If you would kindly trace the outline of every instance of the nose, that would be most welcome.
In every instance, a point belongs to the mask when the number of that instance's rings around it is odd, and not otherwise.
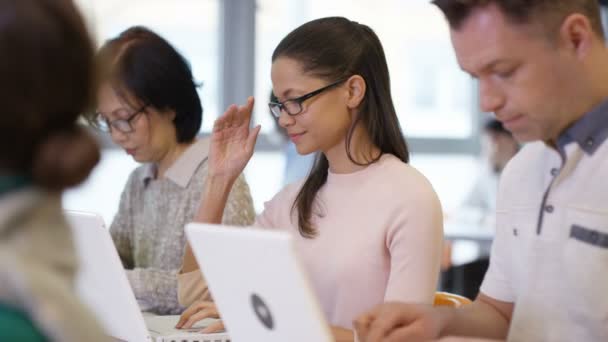
[[[121,131],[111,126],[110,131],[110,135],[113,142],[120,145],[124,143],[128,138],[128,134]]]
[[[505,100],[504,96],[498,87],[494,85],[492,81],[487,79],[479,79],[479,95],[480,107],[483,112],[496,112],[504,106]]]
[[[295,122],[295,117],[288,114],[287,113],[283,108],[278,119],[278,122],[281,127],[286,128],[294,124]]]

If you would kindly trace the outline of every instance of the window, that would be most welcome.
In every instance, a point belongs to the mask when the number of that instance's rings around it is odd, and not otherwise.
[[[203,85],[198,89],[204,110],[202,132],[210,131],[214,121],[220,111],[219,106],[218,81],[219,77],[219,22],[220,0],[175,0],[171,1],[161,0],[76,0],[89,25],[91,32],[99,45],[131,26],[140,25],[146,26],[165,38],[190,62],[195,80]],[[67,209],[90,211],[100,213],[109,224],[117,210],[121,192],[131,171],[138,166],[124,151],[115,148],[110,142],[102,152],[102,160],[86,182],[79,187],[65,193],[62,206]]]
[[[76,0],[88,21],[90,28],[99,45],[109,38],[115,37],[121,32],[131,26],[142,25],[151,29],[165,38],[190,62],[195,80],[202,85],[199,89],[199,94],[204,108],[202,131],[210,131],[217,114],[220,113],[218,88],[219,36],[219,0],[175,0],[171,1],[161,0]]]
[[[463,199],[475,176],[477,165],[475,155],[479,150],[478,121],[480,116],[477,108],[475,84],[468,75],[460,70],[451,45],[448,25],[440,11],[427,0],[390,0],[374,2],[374,10],[370,12],[368,0],[290,0],[258,0],[256,18],[255,75],[256,119],[262,126],[262,133],[268,135],[275,131],[275,124],[266,107],[258,105],[267,101],[272,86],[270,78],[271,54],[282,38],[298,26],[310,20],[330,16],[343,16],[369,26],[375,31],[383,44],[391,77],[392,93],[398,115],[412,153],[412,165],[420,169],[434,186],[445,208],[454,208]],[[280,179],[263,187],[280,189]],[[445,178],[445,165],[450,165],[451,175]],[[255,197],[256,184],[252,188]]]
[[[374,11],[369,11],[369,0],[338,0],[329,2],[324,0],[258,0],[256,50],[256,72],[255,93],[257,98],[266,100],[271,88],[270,75],[271,53],[285,35],[302,23],[317,18],[329,16],[343,16],[370,26],[382,41],[391,75],[393,97],[404,132],[408,138],[469,139],[474,133],[476,108],[473,83],[468,76],[459,69],[450,43],[448,26],[440,11],[427,0],[399,0],[374,2]],[[273,122],[264,106],[257,106],[257,116],[266,133],[272,130]]]
[[[282,186],[285,157],[282,144],[266,104],[271,88],[270,72],[272,51],[286,34],[306,21],[332,15],[344,16],[370,26],[378,35],[383,44],[391,74],[393,96],[398,114],[413,155],[412,164],[423,172],[435,187],[445,207],[453,207],[464,196],[476,168],[474,155],[478,152],[478,114],[475,83],[458,68],[449,38],[448,27],[441,13],[426,0],[386,0],[374,3],[374,11],[369,11],[369,0],[254,0],[224,0],[132,0],[128,1],[106,0],[76,0],[84,11],[99,42],[116,35],[126,28],[135,25],[145,25],[156,31],[177,47],[191,63],[195,77],[203,86],[200,91],[204,109],[203,132],[209,132],[217,115],[223,112],[222,97],[235,101],[241,101],[252,92],[256,96],[255,120],[263,126],[256,153],[245,171],[257,211],[263,210],[263,202],[269,200]],[[137,165],[122,150],[104,150],[102,162],[85,185],[65,194],[64,203],[66,208],[102,212],[107,221],[111,220],[118,206],[118,200],[129,173]],[[242,67],[254,58],[254,70]],[[450,165],[451,177],[445,177],[446,165]],[[225,49],[230,56],[220,56]],[[236,70],[235,77],[226,73]],[[251,29],[250,23],[255,23],[255,30]]]

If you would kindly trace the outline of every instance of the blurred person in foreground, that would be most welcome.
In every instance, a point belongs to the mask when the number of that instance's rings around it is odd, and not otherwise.
[[[76,124],[78,116],[90,106],[94,97],[93,46],[82,18],[71,1],[45,0],[0,0],[0,49],[2,56],[0,67],[0,93],[2,97],[2,114],[0,118],[0,341],[104,341],[101,329],[90,314],[75,296],[74,282],[77,268],[75,251],[70,230],[62,213],[61,202],[62,191],[83,181],[99,160],[99,151],[95,140]]]

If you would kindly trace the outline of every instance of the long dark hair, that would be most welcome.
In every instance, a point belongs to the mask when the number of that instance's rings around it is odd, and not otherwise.
[[[47,190],[58,191],[77,184],[84,180],[99,160],[100,154],[96,141],[81,127],[76,124],[78,116],[91,107],[95,94],[95,74],[93,66],[94,48],[82,18],[71,1],[43,0],[0,0],[0,49],[3,58],[0,64],[0,93],[2,97],[2,114],[0,118],[0,172],[6,172],[27,178],[35,185]]]
[[[381,43],[372,29],[365,25],[340,17],[329,17],[311,21],[302,25],[290,33],[279,43],[272,56],[273,63],[278,57],[286,57],[297,61],[302,65],[304,72],[332,82],[345,77],[360,75],[366,82],[366,92],[356,117],[347,135],[346,150],[349,159],[355,163],[361,165],[352,158],[350,151],[350,144],[354,129],[359,123],[364,126],[373,144],[379,148],[382,154],[386,153],[394,155],[405,163],[409,162],[409,154],[406,142],[403,136],[391,96],[389,74],[385,56]],[[327,180],[329,164],[326,156],[321,153],[317,156],[314,166],[293,203],[292,210],[297,210],[299,231],[302,236],[312,239],[317,233],[311,221],[314,201],[317,193]],[[365,165],[378,161],[379,157]]]

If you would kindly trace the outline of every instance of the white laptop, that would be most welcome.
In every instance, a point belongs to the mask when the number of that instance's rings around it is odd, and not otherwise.
[[[224,321],[225,327],[234,342],[262,341],[267,342],[308,342],[313,341],[318,342],[333,341],[329,327],[296,254],[291,236],[285,232],[251,229],[214,225],[190,223],[186,225],[186,234],[198,262],[208,283],[209,289]]]
[[[66,217],[72,228],[75,246],[77,251],[80,266],[77,278],[77,294],[96,316],[108,335],[119,340],[133,342],[147,341],[164,342],[230,342],[226,333],[214,334],[202,334],[197,332],[214,320],[206,320],[189,330],[179,330],[174,328],[180,316],[156,316],[149,314],[142,314],[108,230],[105,226],[102,218],[96,214],[70,211],[65,211]]]

